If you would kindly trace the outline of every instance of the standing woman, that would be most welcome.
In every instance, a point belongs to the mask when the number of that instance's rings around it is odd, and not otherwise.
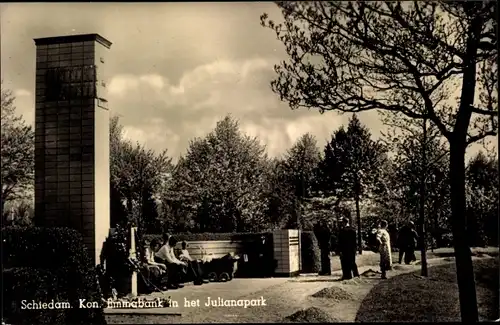
[[[387,279],[386,272],[392,269],[392,256],[391,251],[390,236],[387,230],[388,223],[384,220],[382,220],[379,225],[379,228],[377,234],[377,240],[379,244],[380,262],[381,271],[382,275],[382,279]]]

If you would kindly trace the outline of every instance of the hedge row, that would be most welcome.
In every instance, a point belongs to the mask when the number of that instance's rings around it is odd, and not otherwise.
[[[44,269],[25,267],[7,269],[3,273],[4,289],[3,316],[10,324],[63,324],[67,323],[64,310],[60,309],[20,309],[24,306],[28,306],[34,301],[38,303],[43,302],[50,303],[51,301],[58,302],[69,301],[66,293],[57,289],[60,288],[58,276],[53,272]]]
[[[180,241],[215,241],[219,240],[244,241],[252,241],[257,240],[263,235],[269,238],[270,235],[272,239],[272,233],[262,232],[264,233],[178,233],[172,234]],[[154,234],[147,234],[143,236],[143,240],[151,241],[153,239],[162,240],[162,235]]]
[[[312,231],[305,231],[301,233],[301,243],[302,273],[318,273],[321,269],[321,258],[319,246],[318,242],[316,237]]]
[[[264,232],[260,233],[177,233],[173,235],[180,241],[205,241],[226,240],[230,240],[234,241],[239,240],[246,242],[250,244],[257,240],[262,236],[265,236],[270,243],[272,240],[272,233],[268,232]],[[321,270],[320,252],[317,240],[312,231],[302,231],[301,233],[302,249],[301,247],[302,269],[302,273],[317,273]],[[162,239],[162,235],[156,235],[148,234],[143,236],[143,240],[150,241],[154,239],[161,241]]]
[[[9,289],[5,291],[3,298],[3,311],[6,322],[14,324],[106,324],[102,309],[79,309],[79,299],[85,299],[92,302],[100,302],[102,297],[98,282],[95,267],[83,242],[82,236],[75,230],[67,228],[31,228],[7,227],[2,230],[3,247],[2,251],[4,287]],[[33,311],[21,310],[22,300],[42,302],[68,302],[74,307],[70,309],[61,309]]]

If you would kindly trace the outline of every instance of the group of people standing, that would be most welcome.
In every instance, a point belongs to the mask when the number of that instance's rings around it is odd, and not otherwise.
[[[342,271],[342,279],[345,280],[351,279],[359,276],[359,274],[355,259],[357,246],[356,237],[356,231],[351,227],[347,218],[344,217],[340,219],[340,230],[337,243],[333,242],[335,241],[329,226],[326,222],[322,221],[317,223],[314,228],[314,233],[317,238],[321,254],[321,270],[318,275],[331,275],[331,270],[330,253],[335,245],[336,246],[334,250],[340,258]]]
[[[342,274],[342,280],[347,280],[360,276],[356,262],[357,245],[356,230],[350,226],[349,219],[342,217],[339,222],[340,228],[337,244],[335,250],[340,259]],[[381,279],[387,279],[387,271],[392,270],[392,258],[391,237],[388,231],[388,222],[385,220],[381,220],[374,234],[378,251],[380,255],[380,261]],[[399,249],[399,265],[403,260],[403,256],[405,264],[410,264],[416,261],[415,250],[417,245],[418,235],[415,229],[415,224],[411,221],[399,231],[398,236],[397,245]],[[322,268],[319,275],[331,275],[330,252],[333,246],[332,239],[332,234],[325,222],[320,222],[315,225],[314,231],[319,243],[321,254],[321,262]]]
[[[164,234],[162,243],[154,239],[147,246],[145,250],[145,260],[144,268],[145,276],[148,282],[156,286],[162,286],[162,289],[174,289],[181,288],[188,279],[193,281],[195,285],[200,285],[207,283],[203,278],[203,261],[193,259],[189,254],[186,242],[182,242],[181,254],[177,258],[174,249],[178,242],[174,236]],[[166,279],[164,285],[162,279]]]

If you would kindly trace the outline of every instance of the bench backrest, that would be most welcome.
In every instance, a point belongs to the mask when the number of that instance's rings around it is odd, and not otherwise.
[[[244,250],[244,241],[220,240],[215,241],[186,241],[187,245],[187,249],[189,253],[192,258],[197,259],[201,258],[205,255],[209,255],[215,258],[223,257],[229,253],[233,253],[235,255],[240,255],[246,253]],[[183,248],[180,242],[176,245],[175,249],[177,253]]]

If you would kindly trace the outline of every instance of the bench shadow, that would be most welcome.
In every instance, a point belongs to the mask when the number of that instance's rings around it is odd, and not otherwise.
[[[309,280],[291,280],[294,282],[306,283],[321,282],[340,282],[340,279],[311,279]]]
[[[377,277],[367,276],[362,276],[359,278],[355,278],[348,280],[343,280],[341,277],[333,279],[331,278],[326,278],[322,279],[320,278],[315,279],[291,280],[294,282],[303,282],[301,283],[310,282],[338,282],[348,284],[356,284],[358,280],[365,281],[374,281],[381,280]]]

